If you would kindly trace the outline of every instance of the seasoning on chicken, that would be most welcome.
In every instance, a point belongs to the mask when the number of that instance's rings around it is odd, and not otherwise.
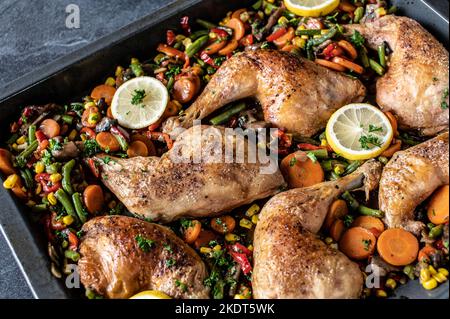
[[[352,174],[336,181],[327,182],[304,188],[293,189],[274,196],[263,208],[255,231],[254,244],[254,270],[252,279],[254,296],[260,298],[358,298],[361,292],[363,283],[363,276],[357,264],[349,260],[344,254],[321,241],[316,234],[320,229],[332,203],[341,194],[346,191],[362,187],[366,190],[366,194],[377,187],[381,172],[381,164],[375,161],[369,161]]]
[[[355,30],[360,32],[366,38],[368,46],[374,49],[386,42],[392,52],[390,56],[388,66],[387,73],[378,80],[376,98],[378,105],[385,111],[393,111],[398,117],[401,129],[415,129],[426,135],[434,135],[448,128],[449,118],[448,102],[449,70],[449,61],[448,50],[417,22],[409,18],[387,15],[377,20],[364,24],[355,24],[346,26],[347,31],[351,33]]]
[[[176,118],[171,118],[165,125],[165,131],[172,132],[178,124],[185,128],[191,127],[194,121],[203,119],[219,108],[237,100],[253,96],[262,105],[265,121],[277,127],[285,128],[289,131],[304,136],[310,137],[326,126],[326,122],[334,111],[343,106],[352,102],[361,102],[365,96],[366,90],[360,81],[352,79],[344,75],[319,66],[313,62],[285,52],[269,50],[245,51],[227,60],[212,78],[201,95],[187,110],[178,123]]]
[[[449,184],[449,140],[448,131],[432,139],[408,149],[395,154],[385,167],[383,171],[380,183],[379,196],[379,207],[385,214],[385,222],[389,228],[396,228],[400,227],[416,234],[419,234],[424,225],[420,222],[415,220],[414,212],[416,207],[427,198],[439,187],[443,185]]]
[[[209,289],[202,284],[207,275],[206,266],[196,252],[179,238],[167,227],[124,216],[104,216],[92,219],[83,225],[82,230],[84,234],[81,240],[80,250],[81,258],[78,264],[78,269],[82,285],[107,298],[128,298],[141,291],[148,290],[155,290],[163,292],[175,298],[209,298]]]

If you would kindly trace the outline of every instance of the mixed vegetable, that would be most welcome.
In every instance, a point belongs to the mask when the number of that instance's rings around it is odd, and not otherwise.
[[[120,157],[159,156],[172,147],[173,142],[168,135],[161,132],[160,125],[168,117],[182,113],[205,86],[222,63],[239,51],[258,48],[274,48],[308,58],[320,65],[372,84],[377,77],[384,74],[389,64],[389,47],[383,43],[376,52],[365,47],[365,39],[356,31],[348,37],[343,34],[342,24],[365,22],[396,11],[394,7],[388,8],[385,1],[373,0],[341,1],[338,8],[325,17],[315,18],[298,16],[286,9],[281,0],[259,0],[251,7],[230,12],[218,23],[182,17],[179,30],[167,30],[165,42],[160,44],[153,59],[141,62],[134,57],[127,67],[118,66],[114,74],[80,101],[61,106],[53,104],[25,107],[20,118],[11,125],[11,134],[0,152],[0,170],[5,177],[3,185],[21,199],[41,221],[49,241],[49,254],[52,261],[52,273],[59,278],[72,272],[67,265],[79,261],[78,249],[82,224],[94,216],[109,214],[128,214],[125,208],[99,181],[100,171],[97,163],[90,157],[100,152]],[[359,262],[363,271],[368,263],[374,263],[386,270],[381,288],[365,289],[364,296],[388,297],[400,283],[419,277],[424,289],[433,289],[448,278],[448,186],[443,186],[418,211],[419,218],[428,225],[419,245],[414,235],[402,230],[386,230],[382,221],[383,214],[372,200],[366,202],[356,194],[345,193],[332,204],[323,228],[323,240]],[[210,287],[212,298],[251,298],[252,248],[253,233],[263,201],[238,209],[225,216],[195,220],[184,219],[169,225],[177,234],[198,251],[209,267],[210,273],[204,284]],[[364,162],[348,160],[332,151],[324,132],[313,138],[301,138],[279,129],[271,140],[277,140],[281,170],[290,188],[310,186],[325,181],[338,179],[355,171]],[[111,103],[118,88],[127,81],[144,75],[154,76],[165,85],[170,94],[170,100],[163,114],[158,121],[146,128],[131,130],[119,125],[111,110]],[[242,101],[225,108],[208,119],[210,124],[245,128],[263,126],[260,107],[254,101]],[[385,165],[395,152],[420,143],[421,139],[399,131],[395,116],[386,112],[395,136],[390,146],[377,159]],[[145,91],[136,90],[130,103],[138,105],[145,97]],[[401,251],[393,251],[392,240],[400,241]],[[85,291],[88,298],[98,298],[92,291]],[[143,250],[150,244],[141,240],[139,245]],[[109,156],[104,156],[105,163],[111,160]],[[365,140],[365,146],[375,142]]]

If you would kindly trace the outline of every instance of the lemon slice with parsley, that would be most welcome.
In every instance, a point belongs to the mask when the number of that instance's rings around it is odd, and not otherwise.
[[[336,153],[349,160],[364,160],[376,157],[389,147],[393,137],[393,130],[389,120],[384,113],[373,105],[362,103],[356,103],[347,105],[341,108],[334,113],[329,120],[326,129],[326,134],[327,142]]]
[[[144,128],[158,121],[163,114],[169,101],[169,95],[167,89],[162,82],[152,77],[141,76],[128,81],[122,84],[117,90],[113,98],[111,105],[111,109],[113,117],[118,120],[119,124],[127,128],[134,129],[139,129]]]
[[[300,16],[311,17],[317,17],[327,15],[338,7],[340,2],[339,0],[284,0],[285,5],[287,9],[296,14]]]
[[[148,291],[143,291],[129,298],[132,299],[172,299],[171,297],[164,293],[160,291],[150,290],[146,290]]]

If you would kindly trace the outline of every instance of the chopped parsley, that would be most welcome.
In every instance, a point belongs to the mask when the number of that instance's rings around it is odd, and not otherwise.
[[[449,95],[449,90],[450,89],[446,88],[443,93],[442,98],[441,104],[441,108],[445,110],[446,109],[448,109],[448,102],[447,104],[446,100]]]
[[[186,284],[181,282],[182,281],[176,280],[175,283],[176,287],[179,287],[180,288],[182,292],[186,292],[188,288]]]
[[[289,161],[289,166],[292,167],[297,163],[297,160],[295,156]]]
[[[181,73],[181,66],[174,66],[170,68],[165,74],[166,78],[169,78],[177,75]]]
[[[368,150],[374,147],[381,147],[381,142],[378,137],[368,134],[370,135],[362,135],[359,140],[360,144],[362,149],[367,150]]]
[[[54,151],[61,150],[63,147],[62,143],[55,139],[50,139],[49,142],[49,147],[51,151]]]
[[[352,224],[354,220],[354,217],[351,215],[345,215],[343,219],[344,224],[346,227],[350,227]]]
[[[188,219],[181,219],[180,223],[182,227],[187,229],[188,228],[192,226],[192,221]]]
[[[166,266],[170,268],[171,267],[175,265],[176,263],[176,262],[173,258],[169,258],[171,259],[166,260]]]
[[[44,150],[43,154],[41,158],[42,161],[46,166],[51,164],[52,162],[52,157],[51,153],[47,150]]]
[[[102,151],[95,139],[90,139],[85,141],[84,140],[83,145],[84,145],[83,152],[86,157],[90,157]]]
[[[135,89],[133,94],[132,97],[131,103],[134,105],[138,105],[141,104],[146,96],[146,94],[145,90],[143,90]]]
[[[163,245],[164,249],[170,252],[171,253],[173,253],[172,246],[171,248],[170,244],[164,243]]]
[[[358,48],[360,48],[364,45],[365,41],[364,37],[356,30],[355,29],[351,37],[350,38],[351,42]]]
[[[364,246],[364,249],[367,251],[369,251],[370,247],[372,241],[369,239],[363,239],[362,242]]]
[[[140,249],[145,252],[149,252],[152,247],[154,247],[155,241],[146,238],[141,235],[137,235],[135,238],[136,241]]]
[[[216,57],[214,60],[214,64],[217,66],[223,65],[222,64],[226,59],[226,57]]]
[[[109,164],[111,162],[111,158],[109,156],[105,156],[103,159],[103,161],[105,164]]]
[[[371,124],[369,124],[369,130],[370,134],[372,132],[379,132],[377,131],[382,132],[383,130],[383,128],[382,127],[378,127]]]

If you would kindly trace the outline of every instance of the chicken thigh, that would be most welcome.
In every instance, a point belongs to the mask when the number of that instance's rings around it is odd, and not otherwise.
[[[107,298],[128,298],[141,291],[148,290],[154,290],[161,291],[175,298],[209,298],[209,289],[202,284],[207,275],[206,266],[196,252],[179,238],[167,227],[124,216],[104,216],[92,219],[83,225],[83,235],[81,239],[80,250],[81,258],[78,264],[78,269],[81,281],[85,287]],[[179,283],[186,285],[186,289],[182,289]]]
[[[333,112],[339,108],[349,103],[362,101],[367,91],[360,81],[349,78],[344,75],[319,66],[313,62],[285,52],[270,50],[247,51],[232,57],[223,64],[212,78],[201,95],[197,99],[187,110],[181,118],[170,118],[164,126],[165,132],[173,132],[176,127],[180,125],[185,128],[191,127],[194,121],[203,119],[221,107],[238,100],[249,97],[255,97],[262,106],[265,120],[274,126],[286,129],[291,132],[308,137],[313,135],[325,127],[327,121]]]
[[[448,51],[428,32],[417,22],[407,17],[399,17],[392,15],[387,15],[377,20],[364,24],[357,24],[345,26],[349,34],[355,30],[359,31],[366,39],[369,46],[375,49],[385,41],[393,52],[389,57],[387,73],[378,80],[376,98],[378,105],[385,111],[391,111],[398,116],[400,127],[407,129],[414,129],[425,135],[434,135],[446,129],[449,123],[449,111],[447,106],[449,102],[448,94],[449,80],[449,60]]]
[[[439,187],[449,183],[449,138],[448,131],[432,139],[401,152],[397,152],[388,163],[385,167],[382,174],[379,191],[379,207],[385,214],[385,222],[389,228],[394,228],[401,227],[416,234],[419,234],[424,225],[420,222],[414,220],[414,213],[416,206],[427,198]]]
[[[363,282],[363,276],[357,264],[349,260],[344,254],[322,242],[316,234],[320,229],[332,203],[337,197],[345,191],[364,187],[366,194],[377,187],[381,172],[381,164],[375,161],[368,161],[356,172],[336,181],[322,183],[311,187],[293,189],[274,196],[263,208],[254,234],[254,269],[252,279],[253,290],[255,298],[293,298],[297,299],[356,298],[361,294]]]
[[[160,157],[136,157],[128,159],[113,158],[107,164],[100,158],[96,158],[102,169],[101,177],[104,183],[132,213],[157,221],[167,222],[184,217],[203,217],[215,215],[272,195],[286,185],[276,162],[267,157],[262,159],[258,146],[247,139],[232,137],[223,127],[195,126],[180,135],[171,150]],[[224,159],[228,145],[234,154],[243,152],[242,157]]]

